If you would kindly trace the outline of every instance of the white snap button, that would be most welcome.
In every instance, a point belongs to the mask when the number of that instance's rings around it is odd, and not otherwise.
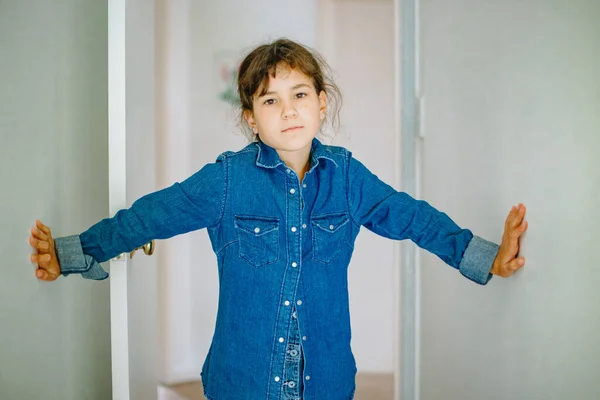
[[[280,343],[283,343],[284,342],[284,338],[282,337],[280,337],[279,340]]]
[[[295,189],[292,188],[290,191],[291,194],[295,194],[296,190],[295,192]]]
[[[306,381],[310,380],[310,376],[308,374],[305,378],[305,380],[308,380]]]
[[[292,227],[291,230],[292,232],[296,232],[297,230],[297,228],[296,227]]]
[[[308,186],[305,184],[303,184],[303,188],[306,188]]]
[[[297,303],[297,305],[302,305],[303,301],[302,303],[302,300],[298,300]]]
[[[305,225],[304,223],[302,226],[303,229],[306,229],[307,227],[306,223]]]
[[[290,304],[290,302],[286,300],[285,303],[284,301],[285,306],[289,306]]]
[[[273,379],[277,382],[281,381],[280,380],[280,377],[278,376],[277,376]]]
[[[290,171],[292,170],[288,169],[286,171],[288,174],[292,172]]]
[[[293,388],[295,387],[295,383],[294,381],[290,381],[288,384],[288,387]]]
[[[304,335],[302,338],[303,341],[306,341],[307,339],[306,335],[305,337]]]
[[[298,351],[294,349],[295,350],[291,350],[290,353],[291,356],[294,357],[298,355]]]
[[[291,265],[293,266],[291,267],[295,267],[293,268],[297,267],[297,263],[295,262],[294,261]]]
[[[333,230],[335,228],[333,227],[335,226],[331,225],[329,226],[330,230]]]
[[[260,232],[260,228],[256,227],[254,230],[255,233],[259,233]]]

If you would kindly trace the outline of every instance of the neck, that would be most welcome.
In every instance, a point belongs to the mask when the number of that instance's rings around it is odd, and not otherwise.
[[[307,148],[297,151],[292,152],[282,151],[277,151],[278,155],[284,163],[296,173],[302,183],[305,174],[309,168],[309,160],[311,147],[309,145]]]

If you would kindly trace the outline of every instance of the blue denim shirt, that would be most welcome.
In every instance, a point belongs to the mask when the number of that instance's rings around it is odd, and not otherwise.
[[[108,277],[98,263],[135,248],[153,239],[163,239],[206,227],[217,259],[220,289],[215,334],[202,370],[203,383],[207,397],[214,400],[261,399],[281,399],[286,348],[293,322],[292,313],[295,307],[304,358],[304,399],[348,400],[354,393],[356,367],[350,344],[351,340],[347,271],[356,238],[362,226],[386,238],[398,240],[408,239],[437,256],[469,279],[479,284],[486,284],[491,277],[490,269],[499,247],[460,228],[446,215],[428,204],[396,190],[380,180],[344,148],[323,145],[315,138],[312,147],[309,170],[301,183],[295,172],[286,166],[274,149],[260,142],[250,144],[240,151],[222,153],[215,163],[208,164],[185,181],[140,198],[129,208],[101,221],[82,234],[55,240],[63,274],[80,273],[89,278],[102,279]]]

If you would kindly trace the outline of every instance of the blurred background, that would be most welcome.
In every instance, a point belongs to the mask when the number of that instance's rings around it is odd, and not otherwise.
[[[216,261],[204,230],[156,243],[156,253],[148,258],[139,251],[126,265],[111,262],[111,279],[95,283],[74,275],[49,284],[36,281],[27,238],[36,218],[51,226],[56,237],[78,233],[142,195],[184,179],[224,151],[241,149],[246,143],[230,102],[232,71],[243,55],[258,44],[284,36],[319,50],[331,66],[344,97],[339,133],[328,131],[324,142],[345,146],[386,183],[424,199],[476,234],[499,244],[510,207],[522,201],[528,208],[529,229],[522,241],[521,254],[528,258],[525,268],[509,279],[494,278],[485,288],[472,283],[437,258],[409,243],[402,246],[362,230],[349,271],[353,347],[358,369],[356,400],[600,399],[600,351],[598,302],[600,222],[600,77],[600,2],[589,0],[452,0],[307,0],[303,2],[222,0],[109,0],[0,0],[0,255],[0,399],[102,399],[115,398],[179,400],[202,399],[199,375],[214,329],[218,292]],[[111,164],[111,156],[122,150],[126,157],[120,169]],[[123,133],[123,143],[108,139],[110,131]],[[109,176],[123,178],[123,187],[109,183]]]
[[[341,114],[342,125],[337,133],[328,126],[323,141],[348,147],[382,179],[392,184],[399,175],[399,162],[395,131],[394,74],[395,50],[393,1],[316,1],[288,2],[227,0],[223,1],[162,2],[157,14],[157,52],[159,85],[164,91],[159,133],[163,152],[158,156],[162,186],[183,179],[226,150],[242,148],[247,142],[239,127],[237,109],[226,102],[233,71],[244,55],[258,44],[281,37],[287,37],[312,47],[321,53],[333,69],[335,81],[342,90],[344,102]],[[171,384],[197,378],[213,334],[218,295],[217,274],[214,256],[205,230],[160,243],[160,272],[162,285],[160,294],[170,306],[165,308],[161,324],[166,330],[164,340],[163,382]],[[360,371],[366,374],[374,387],[385,386],[381,391],[392,397],[393,389],[395,316],[394,289],[394,244],[365,230],[359,237],[350,270],[351,315],[353,330],[352,346]]]

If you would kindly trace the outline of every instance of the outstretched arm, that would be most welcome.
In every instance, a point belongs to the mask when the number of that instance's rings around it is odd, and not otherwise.
[[[121,210],[111,218],[106,218],[97,223],[81,234],[53,239],[48,228],[40,222],[33,228],[30,242],[38,251],[31,256],[32,261],[37,262],[39,268],[36,274],[41,280],[54,280],[61,274],[81,273],[83,277],[96,280],[105,279],[108,275],[99,264],[121,253],[130,251],[154,239],[166,239],[180,234],[214,225],[221,219],[226,192],[226,161],[219,160],[215,163],[209,164],[184,181],[145,196],[135,201],[130,208]]]
[[[436,255],[446,263],[460,271],[465,277],[479,284],[486,284],[494,274],[505,276],[512,274],[521,261],[514,258],[518,250],[518,238],[526,226],[517,229],[518,214],[512,211],[507,221],[507,230],[501,247],[473,234],[470,230],[461,228],[446,214],[436,209],[425,201],[415,199],[406,193],[397,191],[382,181],[355,158],[349,158],[348,201],[353,221],[382,236],[398,240],[409,239],[422,248]]]

